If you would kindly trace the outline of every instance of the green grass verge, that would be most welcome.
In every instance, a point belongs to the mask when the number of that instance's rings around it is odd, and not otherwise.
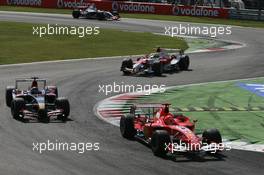
[[[197,17],[179,16],[163,15],[143,14],[129,14],[121,13],[121,17],[128,18],[147,19],[158,20],[175,21],[184,22],[203,23],[214,24],[233,25],[238,26],[249,27],[264,28],[264,23],[259,21],[241,20],[222,19],[203,17]],[[8,11],[29,12],[49,13],[70,14],[71,14],[72,10],[66,9],[56,9],[40,8],[24,7],[4,6],[0,6],[0,10],[4,11]]]
[[[172,107],[179,107],[183,108],[188,107],[206,107],[210,108],[219,107],[251,107],[264,106],[264,98],[256,95],[237,86],[236,82],[226,82],[224,83],[213,83],[183,87],[179,87],[169,90],[164,93],[159,93],[148,96],[139,100],[138,102],[168,102],[172,104]],[[206,128],[219,128],[225,138],[234,139],[241,139],[253,143],[264,143],[264,139],[263,135],[264,129],[264,111],[212,111],[210,112],[185,112],[184,114],[191,117],[193,119],[198,119],[197,130],[199,132]],[[238,81],[241,82],[259,83],[263,84],[264,78],[258,78],[260,79]]]
[[[0,60],[0,64],[7,64],[27,62],[42,61],[65,59],[83,58],[92,57],[113,56],[124,55],[145,54],[151,52],[153,52],[155,47],[160,46],[167,48],[178,48],[187,49],[188,47],[185,41],[182,39],[172,37],[156,35],[149,33],[140,33],[128,32],[110,29],[100,29],[100,35],[87,35],[86,37],[80,38],[75,35],[46,35],[40,38],[39,36],[33,34],[33,26],[45,26],[47,25],[6,22],[0,22],[0,45],[1,51]]]

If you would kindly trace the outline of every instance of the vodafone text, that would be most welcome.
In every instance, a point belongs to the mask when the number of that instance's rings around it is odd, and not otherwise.
[[[47,24],[47,26],[33,26],[32,29],[32,34],[41,37],[47,35],[76,35],[80,38],[91,35],[96,35],[100,34],[100,28],[98,27],[94,27],[88,26],[84,27],[78,26],[79,27],[73,26],[58,26],[57,24],[53,25]]]

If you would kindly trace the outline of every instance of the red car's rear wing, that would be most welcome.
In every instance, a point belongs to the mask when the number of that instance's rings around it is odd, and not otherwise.
[[[133,106],[141,108],[146,108],[155,107],[159,108],[157,107],[163,107],[167,105],[168,106],[171,104],[169,103],[136,103],[138,104],[134,104]]]
[[[142,104],[138,103],[139,104],[135,104],[130,107],[130,113],[135,113],[138,108],[139,110],[139,108],[143,110],[146,109],[148,109],[152,111],[153,114],[155,110],[159,108],[166,107],[167,105],[167,107],[171,104],[165,103],[146,103]]]
[[[155,108],[164,107],[164,104],[158,103],[147,103],[143,104],[134,104],[133,106],[137,108],[153,108],[154,107]]]

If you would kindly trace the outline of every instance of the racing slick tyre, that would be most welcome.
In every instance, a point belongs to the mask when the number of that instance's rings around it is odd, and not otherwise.
[[[120,129],[121,135],[125,138],[129,139],[133,139],[136,133],[136,131],[134,127],[134,116],[130,114],[129,114],[125,116],[123,116],[121,117],[120,122]]]
[[[56,96],[47,94],[46,96],[45,94],[45,103],[54,104],[56,100]]]
[[[106,20],[106,16],[105,16],[104,12],[98,12],[97,15],[97,19],[100,20]]]
[[[40,122],[47,123],[51,120],[50,119],[49,117],[46,109],[40,109],[38,112],[38,121]]]
[[[132,71],[133,67],[133,63],[132,59],[126,59],[122,61],[121,69],[119,70],[123,71],[123,74],[125,75],[129,75],[132,73],[126,69],[131,69]]]
[[[118,11],[112,11],[111,13],[117,20],[120,19],[120,15],[119,15]]]
[[[119,13],[117,12],[119,11],[115,11],[115,10],[111,12],[112,14],[112,15],[120,17]]]
[[[170,142],[170,137],[167,131],[163,130],[156,130],[153,134],[151,140],[151,148],[154,154],[154,155],[162,157],[164,157],[168,151],[167,149],[166,151],[166,144],[167,146]]]
[[[24,109],[26,104],[25,103],[24,99],[22,98],[16,98],[12,100],[11,105],[11,113],[14,119],[19,119],[20,115],[21,113],[22,115],[21,110],[22,110]]]
[[[57,98],[55,102],[55,105],[57,109],[61,109],[63,112],[62,116],[60,116],[62,121],[66,121],[67,120],[70,113],[70,105],[68,99],[67,99],[63,97],[59,97],[61,98]]]
[[[6,87],[6,105],[9,107],[11,107],[11,103],[13,99],[12,93],[15,88],[14,86],[10,86]]]
[[[155,63],[152,65],[152,69],[154,73],[154,75],[159,76],[161,76],[163,72],[163,67],[161,63]]]
[[[53,92],[56,96],[57,99],[58,95],[58,88],[55,86],[47,86],[46,90],[49,92]]]
[[[204,131],[202,135],[203,141],[203,143],[208,143],[206,144],[214,143],[218,143],[216,144],[222,143],[222,138],[220,133],[219,130],[215,129],[208,129]]]
[[[73,18],[78,19],[80,16],[80,11],[73,11],[72,14]]]
[[[182,57],[181,60],[179,62],[179,68],[181,71],[186,70],[188,70],[190,62],[189,58],[190,57],[186,55],[183,59]]]

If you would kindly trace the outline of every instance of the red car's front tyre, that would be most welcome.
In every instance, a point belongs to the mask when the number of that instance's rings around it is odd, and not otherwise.
[[[134,127],[134,116],[129,114],[130,115],[124,116],[122,116],[120,120],[120,129],[121,135],[125,138],[129,139],[133,139],[136,133],[136,131]]]
[[[151,140],[151,148],[154,154],[154,155],[158,156],[163,157],[167,154],[168,150],[166,149],[168,144],[170,143],[170,138],[169,133],[165,130],[156,130],[153,134]]]
[[[220,130],[218,130],[214,128],[212,129],[208,129],[204,131],[202,135],[203,143],[211,144],[212,143],[218,143],[216,144],[222,143],[222,137],[219,131]]]

